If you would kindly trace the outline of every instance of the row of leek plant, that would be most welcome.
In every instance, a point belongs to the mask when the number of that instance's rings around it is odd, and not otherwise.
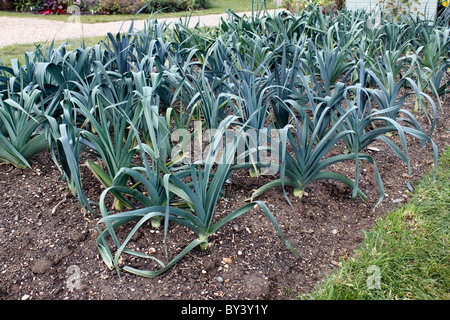
[[[97,245],[104,260],[109,267],[119,269],[120,257],[126,254],[156,261],[159,267],[155,269],[143,270],[130,266],[122,266],[123,270],[143,276],[154,277],[165,271],[197,246],[204,250],[208,245],[208,237],[225,224],[258,205],[282,235],[281,230],[265,204],[258,201],[252,202],[227,215],[219,221],[215,221],[216,206],[225,182],[235,169],[242,168],[235,159],[237,144],[236,137],[221,150],[222,161],[216,161],[219,153],[218,141],[222,142],[227,128],[239,128],[239,135],[245,135],[247,130],[264,128],[264,123],[267,119],[268,101],[278,99],[278,103],[292,114],[290,123],[280,129],[279,141],[273,142],[283,145],[279,149],[274,147],[273,151],[280,151],[280,178],[261,187],[251,197],[256,197],[267,189],[277,186],[291,186],[301,194],[307,185],[317,179],[332,179],[345,183],[354,189],[354,196],[358,195],[367,200],[364,194],[358,187],[358,177],[355,182],[340,174],[324,170],[333,164],[342,161],[354,161],[357,168],[360,160],[368,161],[375,166],[376,180],[381,190],[380,201],[383,195],[381,177],[372,158],[363,152],[363,148],[387,132],[397,131],[406,149],[404,134],[409,133],[425,141],[432,141],[419,127],[410,113],[410,122],[417,128],[410,128],[399,124],[397,114],[402,104],[392,106],[379,90],[364,89],[370,96],[362,110],[351,104],[349,89],[339,91],[344,97],[331,97],[337,101],[346,100],[351,107],[344,108],[338,103],[328,103],[330,96],[318,101],[301,71],[297,71],[304,89],[308,89],[312,104],[307,108],[291,99],[283,100],[276,96],[276,91],[268,89],[257,94],[246,83],[254,84],[254,74],[235,72],[230,72],[230,77],[238,77],[240,86],[233,86],[233,78],[228,84],[227,88],[240,88],[236,94],[221,98],[223,92],[213,98],[211,86],[204,76],[197,80],[192,77],[185,77],[185,85],[189,88],[194,82],[196,90],[186,110],[190,116],[198,111],[206,129],[215,129],[215,133],[208,142],[212,145],[205,157],[196,162],[183,162],[184,153],[179,154],[179,167],[176,158],[167,163],[167,152],[162,158],[159,153],[161,142],[143,143],[136,127],[136,121],[131,119],[123,111],[123,116],[132,128],[137,142],[136,149],[140,151],[143,164],[132,168],[124,167],[115,175],[113,183],[101,195],[99,204],[102,215],[99,225],[100,236]],[[131,238],[148,221],[160,221],[164,220],[164,235],[168,234],[169,222],[181,224],[199,235],[172,259],[166,251],[167,264],[153,256],[126,248]],[[141,97],[148,105],[145,109],[148,113],[142,118],[149,123],[147,127],[168,129],[169,122],[159,114],[157,103],[149,98],[156,97],[157,87],[144,87],[144,93]],[[118,197],[130,210],[120,213],[111,212],[105,204],[108,193]],[[327,157],[331,149],[341,140],[347,143],[351,152],[333,157]],[[124,239],[120,239],[116,231],[118,227],[131,221],[138,221]],[[382,137],[404,161],[409,162],[408,156],[386,138]],[[386,125],[377,124],[381,129],[364,133],[368,126],[375,121],[384,121]],[[157,131],[149,135],[154,139],[159,137],[170,138],[170,131]],[[386,107],[381,111],[369,111],[371,102]],[[257,157],[253,163],[245,163],[247,168],[262,166]],[[126,186],[121,182],[129,179],[133,181],[132,186]],[[220,116],[227,106],[232,114]],[[287,151],[287,143],[293,150],[293,154]],[[140,206],[136,207],[130,199],[134,199]],[[360,130],[362,134],[358,136],[354,129]],[[107,241],[108,236],[112,239],[113,244]],[[182,179],[189,176],[189,183]],[[250,155],[245,153],[238,156],[245,157]],[[361,91],[356,97],[360,100]],[[247,106],[256,108],[247,110]],[[197,130],[203,130],[201,125]]]
[[[382,178],[373,159],[363,151],[374,141],[382,140],[410,167],[406,138],[407,134],[433,145],[434,162],[437,158],[437,149],[431,138],[437,118],[436,106],[424,89],[440,97],[448,90],[441,82],[448,67],[448,31],[437,25],[427,29],[421,21],[399,24],[392,21],[375,30],[366,27],[363,14],[341,13],[336,17],[324,16],[317,10],[310,10],[297,17],[285,13],[256,20],[243,18],[233,14],[217,28],[195,33],[182,24],[176,24],[173,29],[151,20],[143,31],[108,36],[105,42],[90,48],[82,47],[70,51],[66,45],[46,50],[39,48],[26,56],[26,65],[21,67],[15,59],[11,67],[1,66],[1,160],[25,167],[31,157],[45,148],[49,148],[70,188],[83,206],[93,212],[92,203],[100,208],[101,216],[97,245],[108,267],[119,269],[119,257],[126,253],[156,261],[161,266],[157,271],[139,270],[127,265],[124,270],[151,277],[165,271],[195,247],[207,248],[209,236],[225,224],[258,205],[282,236],[281,229],[265,204],[253,199],[270,188],[282,186],[288,202],[287,187],[294,187],[294,195],[301,197],[306,187],[315,180],[330,179],[345,183],[353,189],[353,196],[368,200],[359,186],[360,161],[365,161],[373,165],[381,201],[384,197]],[[280,176],[252,193],[253,201],[218,221],[214,220],[217,202],[222,195],[223,184],[236,169],[248,168],[252,174],[261,174],[267,165],[261,155],[267,146],[259,143],[263,130],[277,130],[279,137],[270,141],[269,148],[279,161],[273,164]],[[163,221],[166,236],[170,222],[186,226],[199,236],[179,254],[164,264],[160,259],[127,249],[130,237],[148,221],[157,228]],[[80,168],[83,150],[97,159],[86,161],[92,173],[106,188],[96,203],[84,195]],[[196,162],[187,156],[188,144],[206,129],[216,133],[209,136],[208,144],[213,147]],[[431,129],[427,134],[410,111],[404,108],[405,99],[412,94],[430,117]],[[355,163],[355,179],[328,170],[333,164],[344,161]],[[139,221],[124,240],[119,239],[116,228],[132,221]],[[238,133],[221,151],[219,146],[228,128]],[[402,44],[391,35],[400,31],[405,33],[414,32],[414,37]],[[330,156],[330,151],[341,142],[345,144],[347,153]],[[386,134],[397,132],[402,146],[397,146]],[[242,138],[248,147],[235,159]],[[174,142],[174,132],[181,131],[188,133]],[[107,206],[108,194],[114,197],[113,207]],[[425,50],[424,40],[434,44]],[[407,88],[406,94],[401,94],[401,88]]]

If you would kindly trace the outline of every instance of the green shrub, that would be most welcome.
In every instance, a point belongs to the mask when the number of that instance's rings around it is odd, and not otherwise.
[[[210,0],[148,0],[146,10],[148,12],[158,12],[156,11],[165,12],[173,12],[195,10],[202,9],[206,9],[210,7]]]
[[[94,9],[94,12],[100,14],[131,14],[135,13],[145,5],[142,2],[137,0],[99,0],[97,4]]]
[[[13,9],[14,5],[13,4],[14,1],[10,0],[0,0],[0,10],[9,10]]]
[[[209,0],[151,0],[147,1],[143,0],[99,0],[94,9],[94,12],[100,14],[133,14],[138,12],[142,7],[147,6],[144,10],[148,13],[157,12],[175,12],[193,10],[208,8],[210,5]]]
[[[184,0],[148,0],[147,3],[146,11],[149,12],[158,12],[156,11],[165,12],[173,12],[184,11],[188,10],[188,2]]]
[[[0,9],[2,10],[15,9],[13,10],[20,11],[27,11],[37,7],[41,6],[43,1],[41,0],[0,0]],[[4,6],[6,7],[3,9],[3,5]]]
[[[205,9],[209,8],[210,6],[210,1],[208,0],[184,0],[183,2],[187,3],[187,6],[188,10]]]

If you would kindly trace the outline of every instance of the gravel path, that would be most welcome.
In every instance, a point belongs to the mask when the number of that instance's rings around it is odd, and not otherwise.
[[[86,37],[99,36],[105,36],[109,32],[114,34],[121,30],[126,31],[129,29],[131,21],[125,21],[91,24],[80,23],[76,21],[77,16],[68,16],[68,21],[65,22],[34,18],[22,18],[0,17],[0,47],[15,44],[25,44],[29,43],[50,41],[54,39],[59,40],[63,40]],[[228,14],[218,14],[214,15],[210,15],[194,17],[190,18],[190,27],[195,26],[199,21],[201,25],[212,26],[217,24],[221,17],[226,17]],[[143,28],[145,20],[136,20],[133,27],[138,30]],[[169,24],[179,20],[181,18],[167,18],[165,19],[158,19],[158,21],[165,21]],[[239,15],[247,14],[251,16],[251,12],[246,12]]]

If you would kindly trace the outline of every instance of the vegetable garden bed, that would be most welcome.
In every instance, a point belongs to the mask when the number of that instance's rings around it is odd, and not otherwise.
[[[311,289],[323,275],[339,265],[339,259],[349,257],[375,219],[407,199],[415,181],[435,163],[440,149],[448,145],[447,88],[449,29],[443,24],[427,25],[424,21],[386,22],[376,28],[367,27],[368,13],[341,13],[331,17],[312,7],[297,18],[286,12],[257,20],[232,14],[216,28],[190,30],[179,24],[173,28],[149,22],[146,31],[113,36],[92,48],[81,48],[71,51],[65,46],[30,52],[25,66],[1,67],[2,161],[13,163],[0,166],[2,205],[0,236],[2,243],[1,297],[8,299],[286,299]],[[280,139],[254,145],[260,153],[236,152],[238,140],[230,139],[224,150],[208,149],[196,164],[188,156],[188,146],[203,132],[203,142],[212,147],[226,132],[263,134],[269,126]],[[272,174],[264,174],[266,146],[275,160]],[[229,161],[217,161],[221,155]]]

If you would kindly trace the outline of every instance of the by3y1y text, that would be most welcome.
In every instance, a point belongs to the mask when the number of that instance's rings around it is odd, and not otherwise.
[[[181,312],[182,315],[202,315],[212,317],[217,314],[234,315],[266,315],[268,309],[268,305],[258,304],[227,304],[223,306],[199,306],[188,304],[188,306],[182,307]]]

